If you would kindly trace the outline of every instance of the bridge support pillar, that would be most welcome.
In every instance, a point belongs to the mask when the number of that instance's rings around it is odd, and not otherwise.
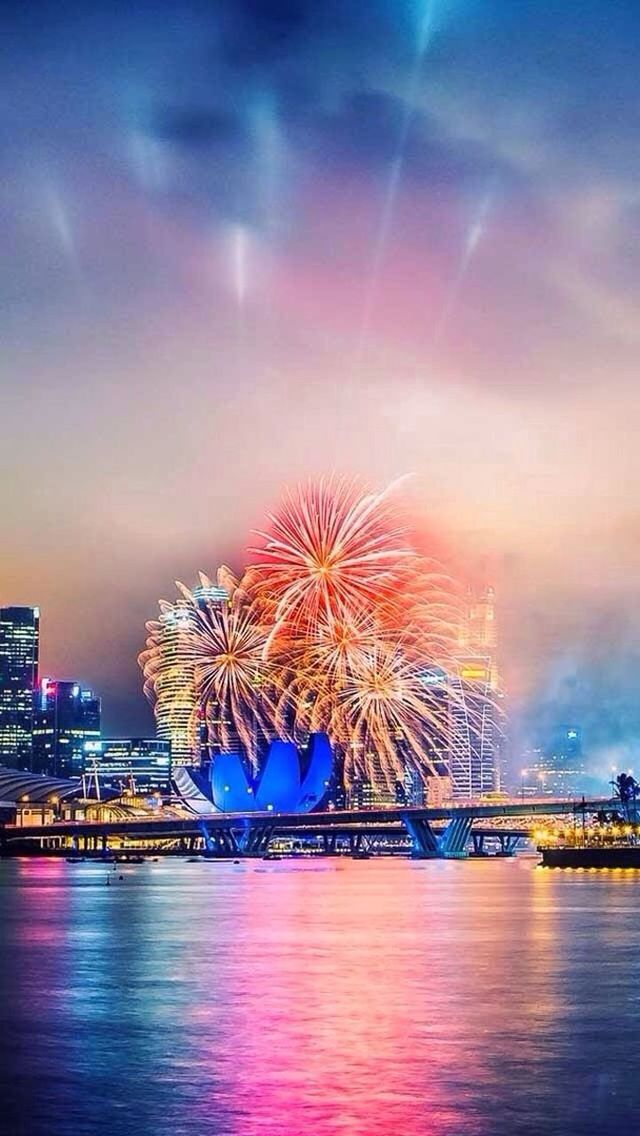
[[[500,836],[500,841],[501,855],[508,856],[514,856],[520,837],[518,834],[508,833]]]
[[[249,824],[243,834],[243,838],[238,843],[244,856],[261,857],[266,855],[274,829],[274,825],[250,823]]]
[[[222,857],[227,856],[237,856],[241,853],[234,833],[231,828],[215,828],[210,831],[203,820],[200,826],[204,843],[204,848],[205,854]]]
[[[412,840],[414,858],[464,858],[467,854],[467,846],[474,817],[457,817],[449,823],[443,833],[439,837],[435,834],[428,821],[424,818],[412,816],[408,813],[402,813],[402,820]]]
[[[412,854],[414,858],[435,858],[439,856],[438,839],[427,820],[413,816],[407,813],[402,813],[402,819],[403,823],[411,839],[413,847]]]
[[[449,823],[439,839],[439,855],[444,858],[464,858],[467,854],[467,846],[473,821],[473,817],[457,817]]]
[[[205,847],[205,854],[223,857],[261,857],[266,854],[274,831],[274,825],[261,823],[249,822],[241,827],[230,826],[209,828],[203,820],[200,825]]]

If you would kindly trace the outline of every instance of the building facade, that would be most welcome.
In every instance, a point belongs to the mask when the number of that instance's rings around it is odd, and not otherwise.
[[[572,799],[580,796],[586,790],[585,782],[586,770],[582,746],[582,732],[578,725],[562,725],[553,730],[553,735],[547,744],[529,747],[521,753],[520,790],[522,797],[547,796]]]
[[[450,709],[450,749],[449,764],[453,797],[458,798],[477,797],[500,789],[502,780],[503,726],[502,693],[497,662],[497,632],[494,588],[487,587],[477,595],[469,591],[460,633],[458,657],[451,684]]]
[[[40,615],[38,607],[0,607],[0,762],[19,769],[31,769],[33,756],[33,730],[36,690],[38,682],[40,623]]]
[[[107,738],[94,742],[86,742],[84,752],[84,772],[88,779],[96,776],[102,786],[120,790],[126,787],[134,792],[145,790],[169,791],[172,768],[170,743],[154,738]]]
[[[194,668],[190,661],[189,636],[196,615],[192,604],[183,598],[164,608],[159,618],[161,657],[155,681],[155,712],[157,738],[170,746],[172,766],[199,764],[203,742],[203,728],[195,683]],[[228,602],[227,592],[216,585],[201,585],[193,589],[192,594],[197,605],[209,606]]]
[[[33,751],[32,768],[34,772],[56,777],[80,777],[83,771],[86,742],[99,742],[101,731],[101,701],[91,690],[83,689],[78,682],[60,681],[43,678],[39,684],[35,701],[33,732]]]

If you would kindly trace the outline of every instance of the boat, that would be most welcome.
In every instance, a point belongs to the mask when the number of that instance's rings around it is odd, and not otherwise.
[[[640,869],[640,845],[623,844],[597,845],[587,845],[578,846],[540,846],[538,850],[542,858],[541,863],[543,867],[551,868],[586,869],[599,868],[608,869],[631,868]]]
[[[73,864],[81,863],[85,862],[85,857],[77,856],[79,857],[66,857],[66,862]]]

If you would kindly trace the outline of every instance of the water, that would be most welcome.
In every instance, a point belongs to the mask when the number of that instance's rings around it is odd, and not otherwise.
[[[102,865],[23,860],[0,862],[0,1130],[15,1136],[129,1136],[215,1136],[239,1133],[245,1136],[413,1136],[637,1132],[640,1127],[640,950],[640,872],[545,872],[529,860],[483,863],[327,860],[202,864],[171,860],[121,868],[124,880]]]

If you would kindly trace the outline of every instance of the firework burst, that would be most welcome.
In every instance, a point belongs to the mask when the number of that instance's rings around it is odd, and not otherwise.
[[[272,735],[275,706],[271,691],[277,675],[265,656],[266,634],[249,609],[232,602],[205,603],[195,607],[193,622],[188,632],[185,653],[188,664],[193,668],[194,680],[209,740],[219,749],[234,749],[240,744],[254,766],[262,742]]]
[[[255,590],[274,605],[274,622],[276,626],[284,623],[302,632],[324,618],[338,622],[348,613],[363,607],[379,606],[393,597],[403,576],[405,567],[415,556],[408,544],[408,533],[392,507],[390,490],[377,494],[363,493],[354,481],[326,479],[288,493],[280,511],[268,515],[269,528],[257,534],[263,543],[251,550],[258,558],[252,568]]]
[[[460,700],[460,684],[455,682],[455,659],[462,606],[458,592],[439,564],[413,548],[410,528],[398,506],[393,487],[382,493],[370,493],[352,481],[330,478],[289,492],[279,510],[271,513],[253,553],[253,563],[239,580],[226,568],[219,568],[215,585],[204,575],[193,592],[178,584],[180,598],[172,605],[163,605],[160,620],[148,625],[151,635],[140,660],[145,676],[145,689],[162,714],[180,686],[193,692],[189,729],[204,722],[209,746],[218,750],[240,747],[255,768],[263,743],[277,736],[301,742],[310,731],[325,730],[344,757],[347,782],[363,777],[391,791],[409,767],[425,779],[440,770],[450,742],[451,712]],[[167,621],[176,623],[173,640],[167,640]]]

